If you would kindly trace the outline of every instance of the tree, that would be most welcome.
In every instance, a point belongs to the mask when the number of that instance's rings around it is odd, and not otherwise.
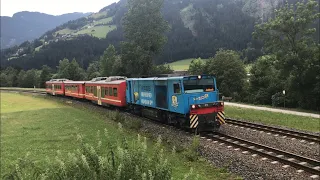
[[[201,59],[202,58],[200,58],[192,60],[189,66],[188,72],[193,75],[204,74],[205,64]]]
[[[263,104],[271,104],[272,102],[272,96],[277,93],[282,91],[283,85],[279,79],[279,72],[280,71],[275,68],[274,64],[276,61],[275,56],[267,55],[266,55],[259,58],[252,67],[250,71],[250,85],[249,90],[251,94],[250,100],[254,103]]]
[[[69,70],[70,63],[68,59],[67,58],[63,58],[65,59],[59,61],[58,71],[57,76],[60,78],[68,78],[70,77]]]
[[[2,72],[0,76],[0,86],[3,87],[7,87],[8,86],[7,83],[7,75],[6,74]]]
[[[64,78],[72,80],[83,80],[85,76],[85,72],[84,71],[79,65],[75,59],[73,59],[70,63],[69,60],[65,58],[59,62],[58,71],[57,77],[60,78]]]
[[[104,52],[103,56],[100,57],[100,63],[101,75],[104,76],[109,76],[113,74],[112,72],[114,64],[116,59],[117,53],[114,46],[113,45],[109,45],[107,49]]]
[[[26,72],[23,70],[21,70],[18,75],[17,81],[18,85],[18,87],[23,87],[27,86],[24,84],[27,84],[23,81],[25,80],[25,76]]]
[[[166,38],[164,34],[168,28],[168,24],[163,18],[161,13],[161,9],[163,5],[163,0],[128,0],[128,11],[125,15],[123,23],[124,32],[127,42],[122,44],[122,58],[123,62],[122,64],[126,66],[125,70],[129,70],[127,75],[132,75],[137,76],[146,74],[147,75],[152,72],[152,58],[159,53],[163,46],[166,42]],[[137,67],[139,69],[134,69]]]
[[[284,88],[288,91],[287,97],[292,101],[287,105],[294,106],[298,106],[306,108],[320,109],[320,95],[318,82],[320,78],[319,71],[320,73],[319,50],[320,45],[315,43],[313,36],[316,30],[312,25],[320,17],[320,13],[318,13],[318,4],[315,0],[310,0],[306,3],[297,2],[295,6],[287,3],[281,8],[275,11],[275,17],[267,22],[256,26],[254,37],[261,39],[265,45],[265,49],[271,54],[275,54],[277,61],[275,65],[280,71],[280,78],[286,80]]]
[[[17,86],[17,80],[18,70],[12,67],[7,67],[9,68],[6,68],[4,72],[6,75],[6,85],[9,87],[13,87]]]
[[[209,67],[208,69],[209,73],[215,75],[217,80],[217,85],[219,89],[220,93],[221,93],[225,96],[231,96],[235,99],[240,98],[241,93],[243,93],[243,90],[245,85],[246,73],[243,61],[240,58],[240,54],[234,51],[230,50],[224,50],[220,49],[212,60],[211,58],[208,63]]]
[[[85,72],[84,71],[79,65],[76,60],[77,59],[73,59],[69,65],[68,69],[69,75],[69,79],[77,81],[78,80],[83,80],[85,76]]]
[[[166,42],[166,37],[164,34],[167,30],[169,26],[167,22],[163,18],[161,12],[164,0],[128,0],[128,11],[125,16],[123,24],[124,28],[125,37],[127,38],[129,42],[134,44],[140,47],[150,55],[158,53]]]
[[[50,67],[47,66],[47,65],[43,65],[45,66],[42,66],[42,70],[40,76],[40,87],[43,88],[45,87],[45,82],[51,79]]]
[[[133,43],[123,42],[121,48],[122,52],[121,59],[121,63],[126,76],[131,77],[139,77],[142,75],[146,75],[151,74],[152,68],[152,62],[149,55],[139,46],[135,46]]]
[[[101,75],[99,71],[99,61],[95,61],[91,63],[90,63],[88,68],[87,71],[87,79],[90,80],[96,77],[102,76]]]
[[[169,74],[173,73],[173,71],[168,64],[167,66],[165,65],[157,65],[159,66],[154,66],[153,73],[151,74],[159,74],[157,75],[162,74]]]
[[[38,70],[32,69],[30,70],[28,70],[25,74],[23,80],[23,86],[21,87],[31,88],[35,87],[39,87],[39,78],[40,80],[39,76],[40,74],[36,71]]]

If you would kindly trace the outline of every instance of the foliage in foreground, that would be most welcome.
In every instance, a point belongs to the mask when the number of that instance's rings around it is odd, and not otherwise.
[[[158,180],[172,179],[172,169],[167,157],[164,157],[164,151],[161,146],[161,140],[160,136],[150,154],[147,145],[147,140],[138,135],[137,139],[129,142],[127,140],[123,135],[116,140],[110,138],[106,129],[104,130],[105,138],[107,143],[103,144],[98,130],[97,135],[97,144],[92,145],[85,143],[81,135],[78,135],[78,140],[80,143],[80,148],[73,153],[68,153],[68,155],[62,155],[59,150],[54,160],[48,159],[47,160],[46,170],[38,167],[37,163],[28,158],[28,153],[27,156],[19,160],[17,164],[13,166],[11,172],[3,176],[3,179],[151,179],[160,179]],[[185,175],[185,179],[198,179],[193,173],[191,168],[191,172]],[[119,122],[119,131],[123,132],[122,126]],[[175,155],[175,150],[173,148],[172,155]]]

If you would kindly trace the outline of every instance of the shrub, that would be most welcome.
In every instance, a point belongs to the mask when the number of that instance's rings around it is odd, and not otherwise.
[[[83,140],[81,135],[78,135],[78,139],[80,143],[80,147],[75,153],[68,153],[67,158],[63,157],[59,152],[55,159],[52,161],[49,160],[45,170],[36,166],[35,163],[27,158],[22,159],[13,167],[11,172],[5,175],[2,179],[84,179],[149,179],[160,179],[162,180],[171,179],[172,172],[171,167],[168,161],[164,156],[163,150],[161,147],[161,138],[159,138],[151,154],[147,152],[147,145],[146,138],[142,138],[140,135],[130,144],[122,134],[116,141],[116,143],[110,143],[114,140],[108,135],[108,131],[106,129],[104,139],[108,140],[106,144],[102,144],[100,137],[100,133],[97,134],[98,140],[95,146],[87,144]],[[119,129],[122,133],[122,126],[119,122]]]
[[[125,119],[125,124],[124,122],[125,127],[130,128],[128,129],[139,130],[142,126],[142,120],[136,118],[128,117],[126,118]]]
[[[190,161],[194,161],[198,160],[199,156],[199,149],[200,143],[200,139],[198,135],[197,135],[193,137],[193,140],[191,146],[184,152],[184,156]]]
[[[125,120],[125,116],[117,110],[114,112],[113,113],[113,120],[117,122],[123,123]]]

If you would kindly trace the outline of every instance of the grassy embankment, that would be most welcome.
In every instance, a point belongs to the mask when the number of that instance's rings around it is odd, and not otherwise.
[[[189,58],[191,59],[187,59],[176,61],[177,62],[168,63],[168,64],[171,68],[172,69],[175,71],[187,71],[189,68],[189,66],[192,60],[194,60],[194,58]],[[203,63],[204,62],[208,59],[202,59]]]
[[[318,118],[307,117],[295,115],[279,113],[275,112],[266,111],[250,109],[231,106],[226,106],[225,108],[226,116],[230,118],[241,119],[242,119],[253,122],[258,122],[263,123],[269,125],[275,125],[292,128],[300,130],[303,130],[315,132],[320,132],[320,119]]]
[[[196,59],[194,58],[189,58],[191,59],[187,59],[176,61],[177,62],[168,63],[169,66],[175,71],[187,71],[189,68],[189,66],[192,60]],[[247,64],[245,67],[246,72],[249,73],[252,67],[252,64]],[[202,59],[203,63],[207,61],[209,59]]]
[[[108,119],[105,114],[81,106],[76,108],[69,104],[56,101],[41,97],[1,92],[1,171],[2,175],[9,171],[9,167],[17,162],[17,158],[24,157],[27,152],[31,152],[30,157],[38,161],[39,166],[43,168],[46,164],[46,157],[53,159],[57,154],[57,150],[60,150],[62,156],[66,156],[68,152],[74,152],[79,146],[75,136],[79,133],[83,135],[85,140],[89,143],[96,143],[95,138],[98,130],[103,133],[105,128],[109,131],[110,139],[116,139],[121,135],[117,127],[117,123]],[[235,177],[227,173],[226,174],[224,169],[218,169],[214,168],[206,162],[201,160],[190,162],[186,159],[182,153],[177,153],[173,156],[169,147],[165,146],[165,156],[172,164],[173,175],[174,179],[183,179],[184,175],[188,173],[191,167],[194,171],[200,175],[200,179],[232,179]],[[129,143],[138,135],[134,130],[125,129],[125,135]],[[148,140],[148,147],[154,146],[154,141]]]

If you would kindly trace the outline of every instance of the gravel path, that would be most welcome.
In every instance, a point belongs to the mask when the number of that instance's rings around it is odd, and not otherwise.
[[[295,115],[311,117],[316,118],[320,118],[320,114],[308,113],[295,111],[287,110],[272,108],[257,106],[248,105],[235,103],[228,102],[224,102],[226,106],[234,106],[243,108],[247,108],[259,110],[269,111],[274,112],[278,112],[287,114],[291,114]]]

